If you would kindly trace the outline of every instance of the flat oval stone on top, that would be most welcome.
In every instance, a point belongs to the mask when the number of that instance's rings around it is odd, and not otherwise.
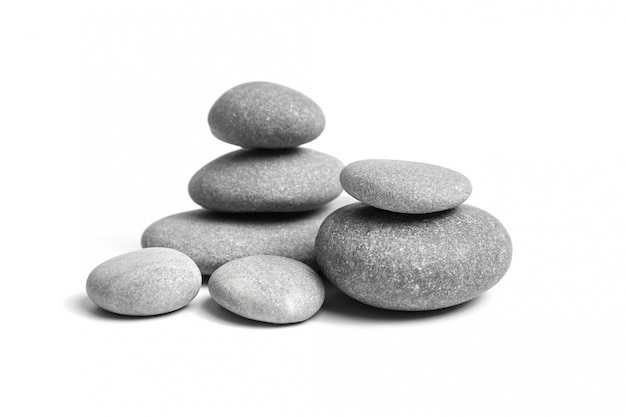
[[[277,148],[294,147],[312,141],[321,134],[325,126],[325,117],[320,107],[312,100],[298,91],[278,84],[267,82],[249,82],[235,87],[224,93],[214,104],[210,110],[208,120],[212,133],[219,139],[225,142],[248,148]]]
[[[344,163],[331,156],[308,148],[292,148],[276,150],[248,149],[235,151],[224,155],[212,161],[199,170],[190,181],[188,189],[191,199],[204,208],[227,212],[290,212],[311,210],[320,207],[336,198],[342,191],[339,176]]]
[[[471,182],[463,175],[450,169],[435,165],[417,162],[377,159],[369,159],[351,163],[344,168],[339,176],[343,189],[358,200],[370,206],[381,209],[398,213],[415,214],[424,214],[442,211],[459,206],[470,196],[472,189]]]

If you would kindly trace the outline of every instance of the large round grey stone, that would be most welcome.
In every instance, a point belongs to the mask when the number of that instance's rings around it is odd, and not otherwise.
[[[357,203],[339,209],[327,217],[320,228],[316,242],[317,261],[321,270],[342,292],[363,303],[384,309],[401,310],[428,310],[444,308],[462,303],[478,296],[496,284],[509,268],[512,254],[512,245],[508,233],[497,219],[481,209],[467,205],[443,212],[424,215],[411,215],[388,212]]]
[[[292,148],[279,150],[239,150],[223,155],[204,166],[190,180],[188,191],[193,201],[205,208],[228,212],[285,212],[304,211],[318,208],[336,198],[343,191],[338,177],[344,165],[337,159],[329,155],[308,148]]]
[[[325,293],[324,285],[320,277],[308,266],[298,261],[289,258],[267,255],[256,255],[228,262],[217,269],[209,279],[208,287],[213,300],[231,312],[249,319],[276,324],[297,323],[308,319],[314,315],[323,304]]]
[[[399,213],[423,214],[447,210],[461,205],[471,194],[472,186],[469,180],[458,172],[439,166],[424,163],[394,160],[370,159],[351,163],[344,168],[340,175],[340,180],[343,187],[347,192],[358,200],[373,207]]]
[[[315,238],[320,225],[326,216],[336,209],[355,201],[351,197],[342,196],[321,208],[313,211],[296,213],[256,213],[243,215],[217,212],[203,209],[176,214],[162,219],[149,226],[143,234],[141,241],[142,247],[168,247],[176,249],[186,254],[196,262],[203,274],[211,274],[216,268],[229,261],[248,256],[262,254],[283,256],[295,259],[315,267]]]
[[[277,84],[266,82],[249,82],[235,87],[224,93],[214,104],[210,110],[208,120],[212,133],[222,141],[248,148],[277,148],[294,147],[312,141],[321,134],[325,126],[325,120],[323,112],[313,100],[293,89]]]
[[[98,306],[106,310],[123,315],[142,316],[158,315],[180,309],[190,303],[198,293],[202,282],[202,278],[199,268],[189,257],[178,251],[167,248],[148,248],[124,254],[111,259],[97,266],[89,275],[86,286],[88,296]]]

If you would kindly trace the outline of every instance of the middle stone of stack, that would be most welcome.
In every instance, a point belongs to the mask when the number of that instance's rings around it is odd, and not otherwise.
[[[316,138],[323,132],[325,122],[323,112],[313,100],[294,90],[277,84],[265,82],[251,82],[234,87],[223,94],[211,108],[208,119],[211,130],[218,139],[245,148],[224,155],[210,162],[198,171],[190,181],[188,189],[191,199],[204,208],[225,212],[238,213],[265,212],[296,212],[312,210],[323,206],[336,198],[343,191],[338,177],[343,167],[342,162],[332,156],[310,149],[297,147]]]

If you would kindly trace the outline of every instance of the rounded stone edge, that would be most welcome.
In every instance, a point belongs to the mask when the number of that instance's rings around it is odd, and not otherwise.
[[[499,276],[491,282],[489,286],[480,292],[469,298],[456,302],[435,307],[412,309],[405,309],[378,305],[353,295],[348,291],[344,289],[342,284],[336,280],[332,273],[328,273],[326,262],[320,259],[320,254],[322,252],[318,247],[323,236],[321,232],[327,222],[332,221],[332,216],[349,209],[351,207],[359,205],[366,206],[364,202],[357,202],[339,208],[328,215],[321,224],[316,237],[315,244],[316,264],[322,274],[342,293],[354,300],[371,307],[392,311],[423,312],[440,310],[464,304],[481,296],[497,285],[506,275],[510,269],[513,261],[513,244],[511,236],[504,224],[494,215],[481,208],[470,205],[465,206],[477,209],[491,217],[499,226],[503,230],[508,249],[507,248],[508,256],[505,266]],[[425,214],[437,216],[440,212]],[[396,213],[402,215],[406,213]]]
[[[249,320],[274,325],[290,325],[304,322],[315,316],[321,309],[325,301],[326,291],[323,278],[313,267],[295,259],[276,255],[257,254],[241,258],[235,259],[224,264],[219,267],[212,273],[208,283],[207,288],[212,299],[218,305],[231,313]],[[226,290],[220,287],[216,287],[215,280],[211,280],[219,270],[225,267],[228,269],[228,265],[238,261],[250,258],[257,258],[264,257],[279,258],[283,261],[295,262],[299,264],[299,267],[303,267],[314,281],[317,288],[321,296],[316,308],[296,320],[269,321],[249,314],[245,311],[239,311],[235,308],[219,301],[220,297],[214,298],[215,293],[219,293]]]
[[[321,136],[326,126],[326,117],[321,107],[312,98],[297,90],[281,84],[265,81],[252,81],[239,84],[230,88],[220,95],[210,108],[207,118],[208,125],[213,136],[222,141],[234,145],[239,146],[245,149],[282,149],[296,147],[309,143]],[[312,128],[312,134],[298,140],[293,140],[293,136],[288,139],[292,143],[277,145],[273,145],[270,143],[262,143],[258,136],[254,141],[242,136],[233,138],[231,134],[224,132],[218,127],[221,122],[217,121],[221,116],[216,109],[216,105],[222,101],[228,99],[228,94],[239,88],[252,84],[266,84],[274,88],[284,89],[294,95],[299,96],[309,102],[308,105],[313,109],[316,114],[312,119],[316,122]],[[263,135],[265,137],[272,136],[268,133]]]
[[[471,196],[473,189],[473,185],[470,179],[465,175],[453,169],[437,165],[419,162],[399,160],[377,159],[363,159],[346,164],[340,173],[340,182],[343,189],[351,196],[364,204],[382,210],[402,214],[429,214],[436,213],[452,209],[461,206]],[[448,171],[453,175],[460,179],[465,185],[465,191],[462,197],[449,204],[438,204],[436,208],[427,210],[421,209],[408,210],[402,205],[391,199],[384,205],[379,202],[380,199],[372,198],[369,192],[363,193],[355,192],[353,182],[349,175],[350,170],[360,163],[372,161],[385,161],[409,163],[415,163],[423,165],[428,165],[439,169]]]
[[[194,203],[205,209],[225,213],[282,213],[305,212],[319,209],[337,199],[344,190],[341,184],[340,178],[340,174],[345,167],[345,164],[335,156],[307,147],[301,148],[302,152],[307,152],[309,157],[318,157],[322,156],[327,159],[329,166],[333,164],[338,172],[336,188],[332,193],[328,193],[324,199],[319,199],[314,203],[289,203],[277,208],[276,206],[282,204],[275,202],[264,202],[264,205],[260,205],[256,207],[245,201],[237,202],[217,203],[213,200],[205,197],[205,191],[202,186],[202,179],[205,175],[211,164],[223,158],[242,151],[250,151],[253,149],[241,149],[229,152],[218,157],[204,165],[196,171],[190,179],[187,186],[188,195]],[[268,149],[260,149],[264,152]]]
[[[86,293],[88,297],[97,307],[109,312],[120,316],[137,317],[148,317],[166,315],[182,309],[189,305],[198,295],[202,286],[202,274],[198,266],[189,256],[182,252],[172,248],[154,246],[150,247],[144,246],[142,234],[142,248],[135,251],[128,252],[121,254],[102,262],[92,269],[87,278],[85,285]],[[104,266],[110,262],[115,260],[137,252],[149,251],[154,249],[165,250],[174,253],[186,262],[188,261],[189,267],[194,269],[193,273],[196,277],[197,285],[194,291],[189,293],[188,301],[184,302],[183,304],[172,309],[165,310],[161,312],[149,313],[137,313],[127,312],[105,306],[92,292],[90,289],[95,271]]]

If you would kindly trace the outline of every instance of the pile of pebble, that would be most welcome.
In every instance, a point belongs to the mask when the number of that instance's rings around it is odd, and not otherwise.
[[[477,208],[462,204],[471,194],[471,184],[463,175],[445,168],[413,162],[382,160],[357,161],[345,167],[337,158],[300,146],[317,138],[325,128],[324,113],[314,101],[293,89],[267,82],[253,82],[237,86],[224,93],[211,108],[208,119],[212,133],[219,139],[242,148],[209,162],[191,178],[188,189],[191,199],[203,209],[180,213],[158,220],[146,229],[140,241],[144,249],[118,256],[96,267],[87,278],[87,294],[95,304],[114,313],[140,316],[164,314],[183,308],[195,298],[202,286],[202,275],[209,276],[209,294],[220,306],[246,318],[272,323],[292,323],[307,320],[321,308],[326,293],[319,270],[347,296],[379,308],[402,310],[427,310],[448,307],[472,299],[496,284],[508,269],[511,259],[511,241],[505,229],[493,216]],[[361,203],[339,196],[344,189]]]
[[[463,203],[470,195],[472,188],[470,181],[460,173],[435,165],[413,162],[389,160],[364,160],[349,164],[341,171],[341,183],[346,191],[361,202],[338,209],[326,218],[319,230],[316,243],[317,261],[325,276],[347,295],[366,304],[385,309],[414,311],[439,309],[463,303],[485,292],[502,278],[510,266],[512,254],[511,239],[503,225],[494,217],[485,211]]]
[[[242,148],[211,161],[194,174],[188,185],[189,195],[202,209],[175,214],[157,221],[146,229],[141,240],[143,249],[110,260],[97,267],[87,279],[87,294],[98,306],[115,313],[127,315],[152,315],[170,312],[185,306],[196,296],[201,286],[202,275],[211,276],[209,288],[212,298],[225,308],[248,318],[277,323],[299,322],[318,312],[324,300],[324,284],[315,270],[315,240],[318,229],[325,217],[336,209],[350,202],[346,197],[338,197],[342,191],[339,176],[344,164],[332,156],[300,146],[317,138],[325,128],[325,117],[319,106],[307,96],[287,87],[268,82],[251,82],[234,87],[223,94],[212,106],[208,119],[212,133],[219,139]]]

